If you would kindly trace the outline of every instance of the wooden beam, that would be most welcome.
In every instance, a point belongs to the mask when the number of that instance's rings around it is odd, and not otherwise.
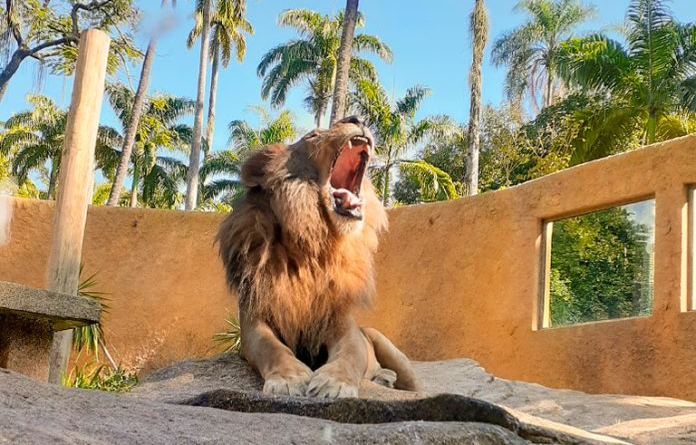
[[[110,38],[100,30],[91,29],[82,32],[79,44],[79,50],[65,135],[58,185],[58,193],[54,216],[52,241],[47,271],[47,290],[73,295],[77,294],[83,239],[88,206],[92,192],[95,156],[95,148],[102,100],[103,96]],[[66,368],[70,352],[72,330],[67,330],[55,333],[49,363],[49,383],[60,383],[62,375]]]

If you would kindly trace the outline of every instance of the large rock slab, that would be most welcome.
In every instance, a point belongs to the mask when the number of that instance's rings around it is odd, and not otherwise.
[[[501,379],[489,374],[475,360],[457,359],[437,362],[415,362],[415,368],[425,386],[425,392],[421,394],[386,389],[365,381],[360,389],[360,398],[398,401],[409,400],[445,393],[456,394],[492,403],[506,408],[529,428],[538,427],[547,434],[565,435],[582,440],[611,442],[608,436],[639,444],[675,444],[696,443],[696,403],[669,398],[622,395],[593,395],[576,391],[554,389],[531,383]],[[202,395],[224,390],[230,392],[261,391],[263,381],[238,355],[230,354],[204,359],[184,361],[151,374],[143,380],[131,396],[177,403],[188,403]]]
[[[147,444],[164,443],[205,444],[230,442],[276,444],[433,443],[504,444],[554,443],[559,444],[675,444],[695,443],[696,404],[672,399],[606,395],[590,395],[574,391],[556,390],[532,384],[498,379],[469,359],[415,364],[426,386],[425,393],[412,393],[386,389],[365,381],[360,390],[361,399],[327,400],[270,396],[261,393],[262,382],[253,370],[235,354],[227,354],[205,359],[185,361],[151,374],[130,394],[115,394],[66,388],[40,383],[8,371],[0,370],[0,444]]]
[[[414,444],[461,443],[487,445],[520,445],[529,443],[514,432],[502,426],[475,422],[399,422],[380,424],[347,424],[309,417],[285,414],[244,413],[206,407],[171,404],[144,398],[94,391],[65,388],[37,382],[6,370],[0,370],[0,444],[24,445],[63,444],[77,445],[88,444],[216,444],[239,443],[280,444],[350,444],[363,443],[386,444]]]

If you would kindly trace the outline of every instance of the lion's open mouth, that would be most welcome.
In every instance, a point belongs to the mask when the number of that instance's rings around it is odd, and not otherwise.
[[[363,202],[360,192],[361,183],[369,160],[370,142],[366,137],[356,136],[347,141],[336,158],[330,176],[330,193],[334,203],[334,210],[337,214],[362,220],[362,206]]]

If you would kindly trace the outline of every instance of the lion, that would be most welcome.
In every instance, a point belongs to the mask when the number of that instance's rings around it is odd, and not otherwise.
[[[270,394],[321,397],[356,397],[361,379],[368,379],[389,387],[417,392],[421,387],[407,357],[376,329],[358,327],[352,314],[355,308],[369,306],[375,290],[373,255],[378,245],[378,235],[387,229],[387,216],[366,174],[368,163],[374,148],[374,139],[369,129],[356,117],[347,117],[326,130],[316,128],[292,145],[274,144],[254,152],[242,166],[241,179],[246,189],[245,195],[221,224],[217,238],[229,288],[238,295],[241,336],[241,355],[257,370],[264,380],[263,391]]]

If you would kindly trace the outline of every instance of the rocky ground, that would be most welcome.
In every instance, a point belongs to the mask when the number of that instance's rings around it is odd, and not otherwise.
[[[367,382],[361,388],[360,399],[348,399],[331,402],[306,398],[265,397],[260,391],[263,382],[237,355],[221,355],[208,359],[185,361],[151,374],[130,394],[117,394],[64,388],[37,382],[8,371],[0,370],[0,444],[211,444],[215,443],[304,444],[352,444],[356,443],[395,444],[433,443],[502,444],[554,443],[563,444],[598,444],[621,443],[682,445],[696,442],[696,403],[666,398],[608,395],[590,395],[574,391],[548,389],[538,385],[495,378],[471,360],[453,360],[415,364],[426,386],[425,393],[418,394],[386,389]]]

